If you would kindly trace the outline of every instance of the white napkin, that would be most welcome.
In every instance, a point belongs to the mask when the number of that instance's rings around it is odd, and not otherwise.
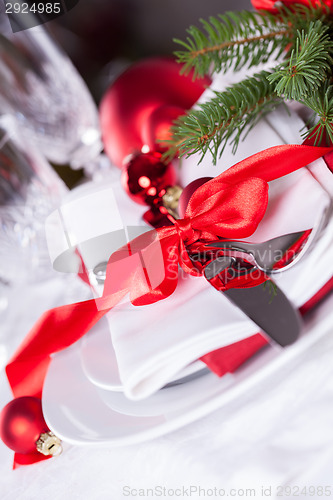
[[[187,365],[208,352],[238,341],[258,332],[258,327],[223,295],[219,293],[202,278],[191,277],[180,271],[178,287],[172,296],[156,304],[136,308],[126,299],[108,314],[110,329],[124,391],[128,398],[135,400],[145,398],[163,386]],[[327,193],[307,169],[302,169],[294,173],[270,183],[270,198],[268,210],[260,226],[249,241],[262,241],[286,233],[308,229],[315,226],[329,200]],[[296,306],[300,306],[313,296],[333,274],[333,265],[329,249],[333,241],[333,223],[331,223],[314,249],[297,264],[277,277],[276,282]],[[300,142],[299,131],[301,123],[293,113],[290,117],[284,109],[279,109],[257,125],[239,147],[237,161],[261,149],[285,142]],[[235,162],[228,149],[216,167],[210,165],[208,160],[198,166],[194,157],[184,162],[181,171],[183,182],[189,182],[195,178],[210,175],[217,175]],[[333,175],[326,176],[327,167],[321,159],[314,164],[314,170],[323,173],[333,186]]]

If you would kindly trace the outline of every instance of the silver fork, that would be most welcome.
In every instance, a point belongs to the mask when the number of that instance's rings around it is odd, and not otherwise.
[[[227,268],[227,260],[221,257],[230,257],[246,261],[269,275],[279,273],[284,271],[295,265],[315,244],[328,224],[333,209],[332,198],[321,214],[317,223],[308,235],[306,235],[307,231],[303,231],[282,235],[264,242],[254,244],[241,241],[235,241],[229,240],[212,242],[205,245],[204,249],[208,251],[211,249],[221,249],[221,255],[208,264],[205,268],[205,275],[207,279],[211,279]],[[302,237],[306,237],[295,250],[294,246]],[[281,263],[283,257],[285,263]],[[280,260],[281,265],[278,265]]]

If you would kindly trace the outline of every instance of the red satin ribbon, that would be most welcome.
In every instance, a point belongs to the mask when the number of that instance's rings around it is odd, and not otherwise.
[[[103,297],[55,308],[44,313],[34,326],[6,368],[7,376],[14,396],[41,396],[44,379],[51,359],[51,354],[61,351],[74,343],[90,330],[95,323],[118,303],[128,292],[133,305],[147,305],[170,296],[177,286],[178,264],[188,273],[198,276],[198,270],[193,265],[187,253],[187,247],[199,241],[213,241],[220,237],[238,239],[249,237],[255,231],[267,208],[268,196],[268,186],[267,182],[286,175],[308,164],[333,150],[332,148],[292,145],[284,145],[267,149],[242,161],[197,189],[190,199],[183,219],[176,221],[174,226],[164,227],[147,233],[137,238],[111,256],[108,263]],[[254,336],[247,340],[246,348],[235,356],[231,365],[235,366],[266,343]],[[208,358],[204,360],[215,372],[219,371],[215,361]],[[153,267],[163,253],[163,266]],[[151,264],[145,270],[141,263],[142,257]],[[248,283],[235,283],[238,287],[248,286]],[[160,276],[158,284],[154,286],[154,278]]]

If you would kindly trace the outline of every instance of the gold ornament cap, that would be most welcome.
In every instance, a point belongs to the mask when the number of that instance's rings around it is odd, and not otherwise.
[[[62,449],[61,440],[50,431],[45,433],[42,433],[36,443],[36,447],[39,452],[46,456],[57,456],[62,453]]]
[[[170,214],[176,216],[177,219],[178,217],[178,202],[183,190],[180,186],[176,185],[175,186],[171,186],[167,188],[165,193],[162,198],[162,200],[164,207],[168,210]]]

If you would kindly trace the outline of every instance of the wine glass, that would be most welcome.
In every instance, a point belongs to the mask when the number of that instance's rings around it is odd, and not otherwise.
[[[12,116],[3,115],[0,119],[0,318],[1,322],[0,335],[0,369],[6,361],[11,347],[15,343],[16,331],[13,327],[17,322],[19,311],[22,315],[22,304],[26,303],[22,296],[26,297],[27,291],[33,283],[45,281],[54,277],[54,272],[50,261],[45,232],[45,221],[48,215],[57,208],[68,191],[65,185],[45,159],[36,148],[33,142],[22,135],[19,126]],[[21,302],[17,302],[17,296],[21,297]]]
[[[67,188],[48,163],[36,149],[33,143],[21,135],[17,124],[12,116],[1,116],[0,121],[0,278],[2,287],[10,285],[43,279],[52,273],[52,267],[49,258],[45,234],[44,225],[46,218],[58,205],[63,197],[67,192]]]
[[[89,172],[99,168],[108,168],[108,163],[104,155],[99,156],[102,149],[101,135],[97,108],[83,80],[65,53],[56,45],[43,26],[38,26],[13,33],[7,17],[3,12],[0,16],[0,77],[1,81],[0,98],[0,112],[13,114],[21,125],[23,133],[27,130],[47,159],[57,164],[68,164],[75,169],[83,167]]]

